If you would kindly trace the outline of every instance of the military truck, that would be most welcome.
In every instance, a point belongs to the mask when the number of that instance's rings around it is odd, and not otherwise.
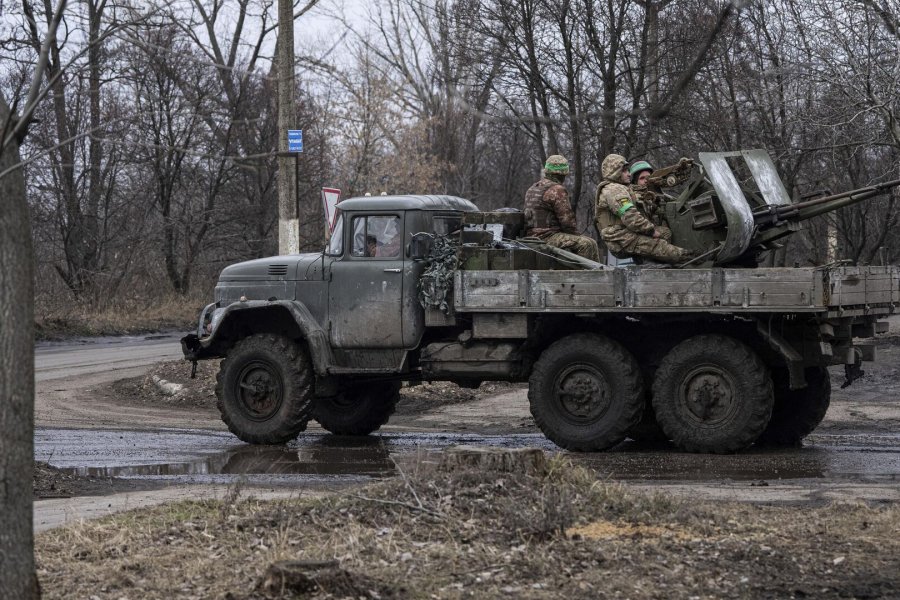
[[[819,424],[828,408],[831,389],[828,366],[844,364],[847,386],[862,374],[861,363],[875,357],[874,337],[888,328],[882,319],[900,307],[900,273],[896,267],[835,264],[804,268],[761,268],[747,256],[773,243],[772,225],[796,231],[799,212],[761,227],[752,216],[767,211],[771,216],[792,205],[767,154],[757,152],[703,154],[683,195],[665,205],[677,243],[703,243],[697,250],[703,264],[672,268],[650,264],[612,269],[523,236],[523,215],[516,211],[482,212],[469,200],[447,196],[393,196],[344,200],[331,241],[322,252],[262,259],[228,266],[220,275],[213,302],[202,310],[197,332],[182,339],[185,357],[191,361],[223,357],[215,386],[219,411],[232,433],[250,444],[278,444],[294,439],[312,418],[335,435],[368,435],[387,422],[395,408],[402,382],[450,381],[473,388],[490,379],[529,383],[528,399],[536,424],[557,446],[574,451],[600,451],[629,438],[660,437],[687,451],[729,453],[757,443],[796,444]],[[753,163],[744,180],[729,157]],[[848,204],[844,196],[829,201],[834,208]]]

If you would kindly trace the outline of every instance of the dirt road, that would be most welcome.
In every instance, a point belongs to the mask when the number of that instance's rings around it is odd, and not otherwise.
[[[188,427],[224,429],[218,416],[208,410],[200,411],[189,408],[140,404],[131,401],[125,402],[110,391],[106,391],[111,383],[123,379],[143,376],[158,362],[182,359],[178,334],[95,338],[37,344],[35,351],[35,369],[36,389],[35,412],[36,425],[40,427],[72,427],[76,428],[123,427],[134,429],[169,427]],[[184,362],[186,375],[190,368]]]

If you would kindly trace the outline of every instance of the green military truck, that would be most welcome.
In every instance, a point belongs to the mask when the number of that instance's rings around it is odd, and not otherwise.
[[[223,357],[216,384],[219,411],[231,431],[246,443],[280,444],[294,439],[312,418],[335,435],[367,435],[386,423],[394,411],[402,382],[450,381],[473,387],[490,380],[528,382],[530,410],[547,438],[569,451],[604,451],[627,438],[661,437],[688,451],[728,453],[756,443],[795,444],[814,429],[826,414],[831,390],[827,366],[844,364],[847,386],[862,374],[861,362],[874,359],[876,334],[888,330],[883,318],[900,307],[900,273],[896,267],[831,265],[805,268],[760,268],[755,258],[797,227],[811,205],[791,203],[767,155],[758,151],[702,154],[693,179],[678,198],[662,198],[678,245],[694,248],[698,257],[680,268],[649,264],[610,268],[525,237],[521,212],[481,212],[468,200],[447,196],[393,196],[344,200],[331,241],[323,252],[261,259],[233,265],[222,270],[212,303],[202,311],[197,332],[182,339],[185,357],[192,361]],[[811,204],[816,214],[871,197],[871,187]]]

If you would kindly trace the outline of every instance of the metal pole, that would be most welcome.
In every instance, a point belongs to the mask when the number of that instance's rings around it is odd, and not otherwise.
[[[292,165],[288,152],[287,130],[296,125],[294,89],[294,62],[293,5],[292,0],[278,0],[278,18],[277,65],[278,83],[277,87],[279,152],[278,159],[278,183],[279,228],[278,249],[280,255],[299,253],[299,223],[297,207],[296,164]]]

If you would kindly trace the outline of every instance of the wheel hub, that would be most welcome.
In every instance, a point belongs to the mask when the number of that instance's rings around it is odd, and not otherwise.
[[[563,372],[557,380],[556,392],[561,407],[569,417],[581,421],[594,420],[608,409],[610,396],[608,384],[602,374],[594,369],[586,366],[575,366]]]
[[[715,366],[703,366],[695,370],[685,378],[681,391],[681,397],[682,403],[693,418],[705,423],[717,422],[727,418],[734,406],[734,384],[729,374]]]
[[[283,395],[283,389],[281,381],[273,370],[273,366],[262,363],[252,363],[244,368],[237,379],[238,387],[238,397],[248,416],[258,420],[264,420],[272,416],[280,407]]]

